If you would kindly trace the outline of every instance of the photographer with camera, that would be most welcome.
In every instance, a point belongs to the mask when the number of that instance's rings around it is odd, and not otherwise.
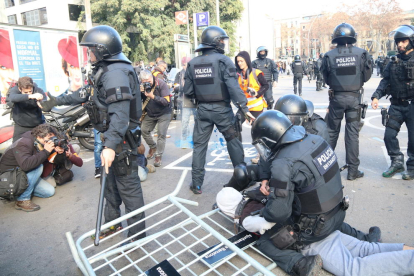
[[[54,187],[47,182],[42,180],[40,177],[44,168],[42,164],[45,161],[55,148],[55,143],[50,139],[55,136],[57,130],[48,124],[42,124],[29,131],[24,133],[20,139],[12,144],[5,152],[0,162],[0,174],[12,169],[19,167],[27,176],[27,188],[22,194],[17,197],[15,207],[18,210],[29,212],[40,210],[40,206],[31,201],[31,196],[33,195],[38,197],[47,198],[53,196],[55,192]]]
[[[155,156],[154,166],[157,167],[161,166],[161,160],[164,149],[167,130],[171,120],[171,116],[170,93],[167,84],[162,80],[153,76],[150,71],[144,70],[140,72],[142,99],[144,99],[143,112],[141,119],[142,136],[150,148],[147,159],[151,159]],[[154,129],[156,125],[158,134],[157,143],[152,139],[151,133]]]
[[[7,96],[7,103],[12,109],[12,117],[15,125],[14,129],[13,142],[17,141],[22,135],[24,133],[45,122],[41,109],[41,101],[46,98],[43,90],[34,83],[32,78],[26,76],[19,78],[17,85],[9,89]]]
[[[78,156],[80,149],[79,145],[71,145],[66,138],[65,140],[60,133],[56,133],[56,136],[49,139],[54,143],[55,147],[54,151],[43,164],[44,167],[43,172],[41,177],[48,182],[54,187],[57,185],[62,185],[72,180],[73,178],[73,172],[70,170],[73,164],[81,168],[83,164],[83,160]]]

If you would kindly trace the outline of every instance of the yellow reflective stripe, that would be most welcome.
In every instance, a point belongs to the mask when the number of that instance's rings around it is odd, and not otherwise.
[[[170,96],[166,96],[164,97],[169,103],[170,101]]]
[[[252,104],[248,103],[247,106],[249,109],[255,107],[262,105],[263,105],[263,99],[261,98],[259,98],[258,101],[253,103],[254,102],[250,103]]]

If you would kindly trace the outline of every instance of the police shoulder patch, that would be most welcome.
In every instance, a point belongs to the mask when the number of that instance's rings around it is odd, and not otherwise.
[[[312,153],[313,160],[312,160],[317,169],[321,175],[323,175],[327,173],[336,163],[337,165],[337,158],[335,153],[331,147],[325,142]]]

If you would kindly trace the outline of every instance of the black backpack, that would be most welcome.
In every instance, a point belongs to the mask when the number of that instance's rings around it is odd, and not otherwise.
[[[28,181],[26,173],[18,167],[8,170],[0,174],[0,197],[7,199],[12,200],[16,197],[20,196],[28,187]]]

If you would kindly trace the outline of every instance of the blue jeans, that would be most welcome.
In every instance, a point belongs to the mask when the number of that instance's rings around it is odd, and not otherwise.
[[[335,231],[326,238],[318,242],[313,243],[303,248],[301,253],[306,256],[319,254],[323,260],[323,268],[335,275],[342,275],[346,276],[359,275],[369,276],[380,275],[412,275],[414,272],[414,250],[403,250],[403,244],[381,243],[372,243],[361,241],[337,231]]]
[[[26,173],[28,181],[28,187],[17,199],[17,201],[30,200],[31,198],[32,192],[36,197],[47,198],[53,196],[55,192],[55,188],[50,184],[46,181],[40,178],[41,175],[43,170],[43,165],[41,164],[36,168]]]
[[[101,167],[101,160],[100,156],[102,151],[103,146],[102,141],[100,138],[100,132],[95,129],[94,130],[94,152],[95,168],[100,167]]]

